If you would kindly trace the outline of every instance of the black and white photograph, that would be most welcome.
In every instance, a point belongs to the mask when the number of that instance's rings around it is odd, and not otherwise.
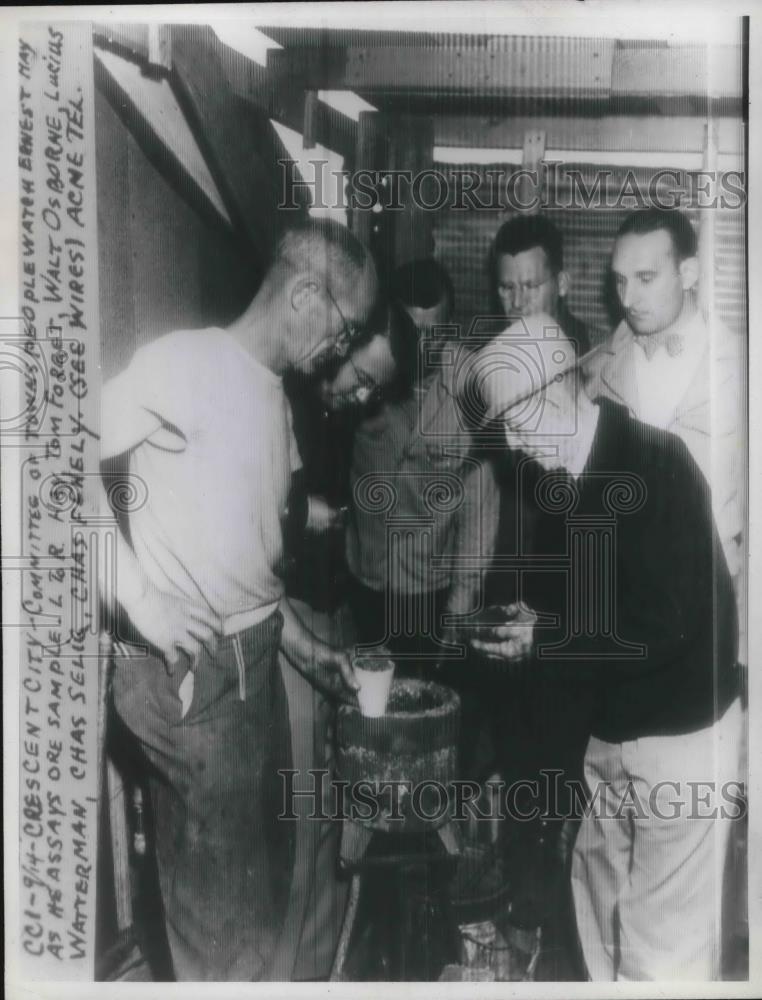
[[[297,996],[753,997],[762,983],[762,840],[754,813],[760,793],[754,512],[759,506],[760,351],[750,333],[760,316],[761,215],[754,184],[762,163],[762,13],[753,3],[429,2],[13,7],[0,14],[4,127],[0,307],[6,993],[15,998]]]

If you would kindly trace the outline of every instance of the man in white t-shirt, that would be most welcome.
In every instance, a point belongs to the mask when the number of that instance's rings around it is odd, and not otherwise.
[[[283,808],[279,770],[290,767],[291,753],[287,706],[277,660],[279,646],[292,665],[322,687],[356,687],[347,651],[330,647],[307,631],[286,600],[281,576],[282,532],[293,471],[300,465],[281,377],[290,369],[309,376],[346,349],[371,311],[376,291],[375,267],[363,246],[340,225],[314,220],[284,233],[258,293],[244,314],[226,329],[172,332],[137,350],[127,369],[103,386],[102,459],[128,452],[131,472],[145,482],[147,502],[128,519],[132,549],[119,537],[116,599],[129,617],[136,644],[118,643],[113,688],[116,713],[135,737],[143,763],[148,762],[159,878],[174,972],[178,980],[246,981],[266,978],[283,922],[293,866],[293,827],[276,819]]]

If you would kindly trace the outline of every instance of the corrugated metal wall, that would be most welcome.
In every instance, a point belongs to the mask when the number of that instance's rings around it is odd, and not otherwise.
[[[614,202],[629,172],[637,179],[639,189],[647,194],[649,181],[657,169],[606,167],[601,180],[601,207],[542,209],[562,231],[565,241],[565,265],[571,277],[570,308],[574,313],[601,333],[609,331],[616,316],[616,306],[607,290],[608,262],[615,234],[623,220],[636,205],[634,197],[624,201],[624,208],[607,208],[602,205]],[[498,209],[472,209],[456,212],[445,206],[437,215],[434,226],[435,253],[452,275],[456,290],[457,320],[467,328],[474,316],[494,313],[487,264],[490,244],[499,226],[511,216],[511,212]],[[730,328],[740,334],[746,331],[745,244],[745,214],[743,209],[717,209],[715,244],[715,302],[717,313]],[[438,164],[436,168],[447,174],[467,170],[479,172],[484,186],[477,189],[481,203],[490,204],[491,184],[488,173],[500,171],[504,177],[519,166],[502,164],[452,167]],[[564,164],[559,177],[572,168],[579,170],[587,189],[591,191],[598,167],[588,164]],[[570,201],[570,191],[558,186],[555,200],[563,205]],[[688,209],[687,214],[697,229],[701,209]]]

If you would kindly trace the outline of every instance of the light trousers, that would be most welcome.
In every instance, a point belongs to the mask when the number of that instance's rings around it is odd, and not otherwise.
[[[689,734],[612,743],[591,737],[585,756],[585,775],[593,800],[582,822],[573,853],[572,885],[579,938],[590,979],[597,981],[716,980],[720,971],[722,884],[731,824],[742,808],[739,801],[742,716],[740,701],[736,700],[713,726]]]

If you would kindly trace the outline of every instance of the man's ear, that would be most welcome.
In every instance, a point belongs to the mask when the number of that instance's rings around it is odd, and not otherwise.
[[[568,273],[565,270],[561,270],[557,276],[558,295],[562,298],[567,296],[570,286],[570,281]]]
[[[311,298],[319,291],[320,287],[319,283],[313,278],[304,277],[297,280],[292,286],[290,299],[292,307],[295,311],[300,311],[307,306]]]
[[[699,277],[699,262],[698,257],[694,256],[684,259],[679,266],[679,272],[683,290],[686,291],[692,288],[697,284]]]

